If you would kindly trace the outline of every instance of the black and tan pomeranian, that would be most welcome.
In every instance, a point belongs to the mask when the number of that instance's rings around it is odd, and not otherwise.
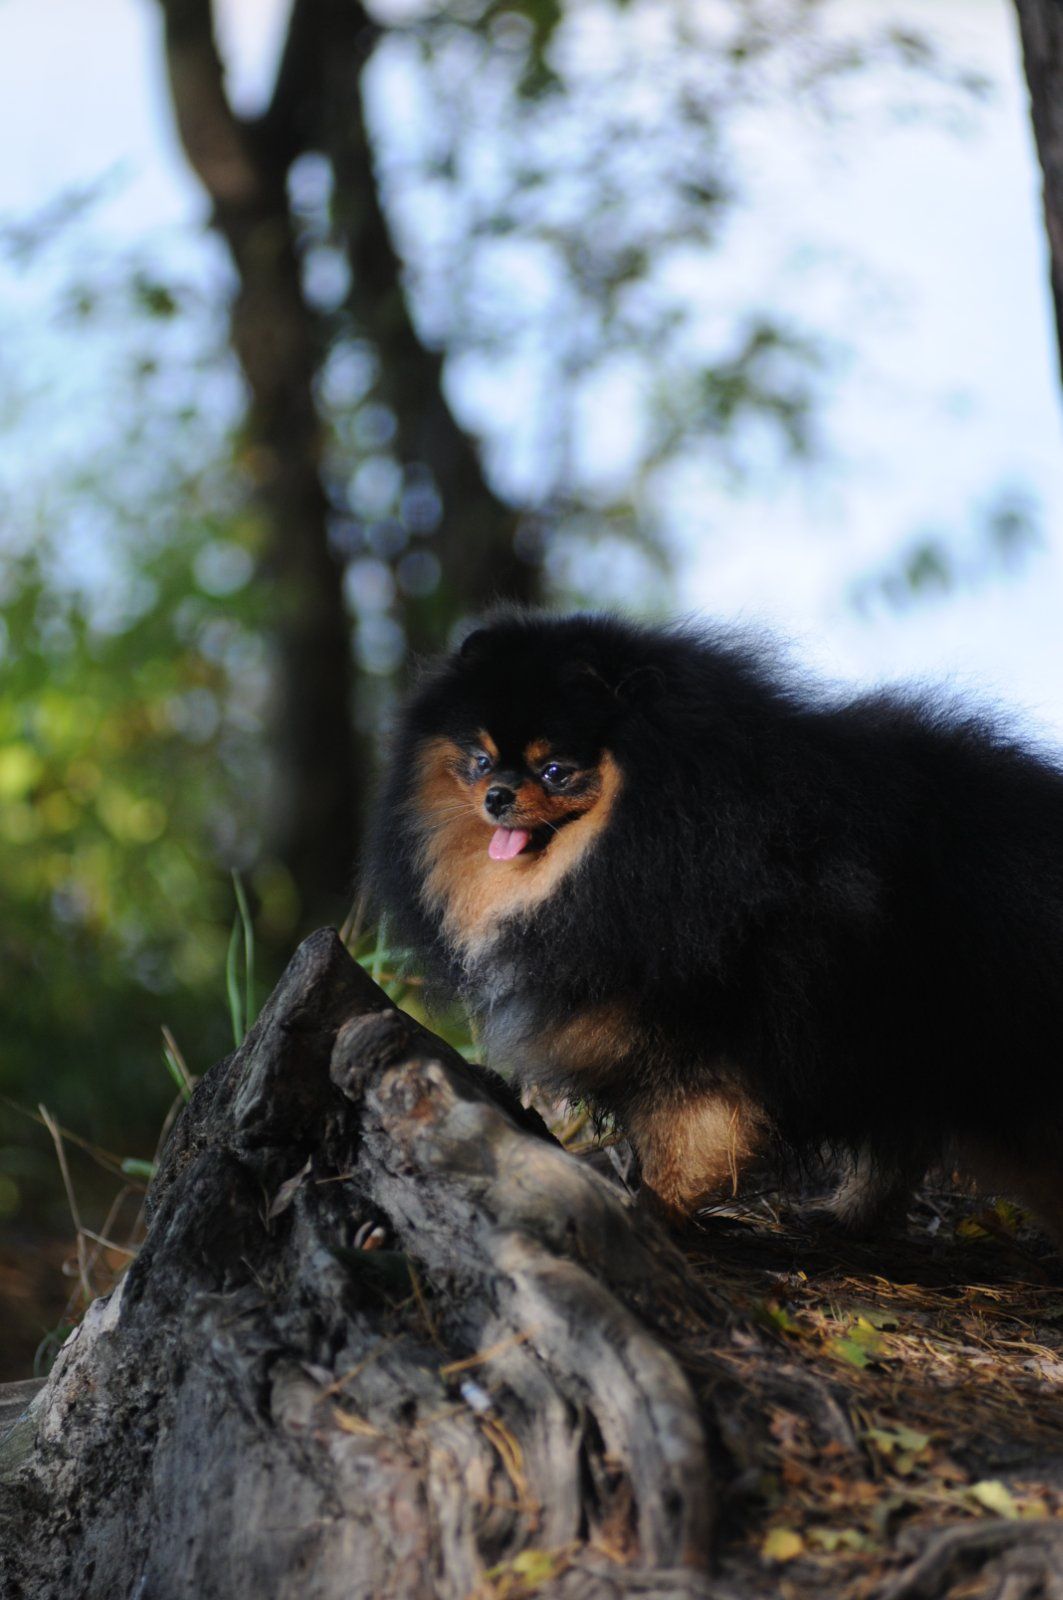
[[[491,1064],[613,1115],[634,1142],[648,1195],[674,1218],[734,1189],[751,1160],[774,1143],[802,1158],[827,1147],[847,1157],[849,1175],[833,1201],[840,1221],[863,1228],[904,1199],[930,1164],[943,1159],[1028,1203],[1063,1242],[1063,770],[992,720],[935,697],[889,691],[836,700],[779,674],[769,651],[696,627],[648,628],[598,614],[554,618],[501,614],[423,678],[405,710],[378,809],[369,865],[378,903],[434,976],[460,993],[479,1022]]]

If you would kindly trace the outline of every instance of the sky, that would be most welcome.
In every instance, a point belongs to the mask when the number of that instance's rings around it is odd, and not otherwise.
[[[933,24],[947,49],[991,74],[993,96],[966,116],[962,135],[922,118],[899,122],[876,104],[870,82],[834,127],[815,126],[798,104],[751,116],[737,133],[747,200],[709,272],[692,274],[686,290],[708,319],[746,295],[800,315],[837,351],[821,422],[819,464],[774,470],[737,498],[709,478],[677,486],[674,516],[681,555],[678,609],[769,624],[792,642],[794,654],[838,680],[941,679],[1017,708],[1029,725],[1063,739],[1063,428],[1036,166],[1011,8],[1004,0],[934,0]],[[58,192],[116,173],[113,195],[95,210],[78,248],[102,256],[119,245],[142,244],[212,285],[225,270],[220,251],[195,232],[205,203],[180,157],[167,108],[156,7],[148,0],[4,0],[0,22],[0,221],[25,217]],[[38,471],[79,445],[106,417],[105,364],[87,340],[77,347],[45,317],[49,275],[21,277],[0,263],[0,381],[31,394],[56,425],[37,433]],[[962,578],[951,597],[898,610],[879,604],[863,615],[852,605],[853,588],[896,565],[900,552],[921,534],[938,535],[953,552]],[[221,26],[235,99],[246,109],[261,101],[286,11],[282,0],[224,0]],[[1030,498],[1043,533],[1042,544],[1014,573],[985,572],[976,560],[979,518],[1004,491]],[[520,410],[499,405],[484,374],[451,388],[459,413],[484,427],[495,453],[519,446]],[[6,441],[0,403],[0,473],[25,471],[24,442]],[[615,433],[590,427],[585,448],[607,474]],[[872,14],[872,0],[842,0],[842,14]],[[878,3],[874,15],[902,13]]]

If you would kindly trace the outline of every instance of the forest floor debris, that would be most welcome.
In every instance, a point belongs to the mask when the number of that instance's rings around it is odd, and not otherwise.
[[[744,1591],[774,1593],[787,1600],[813,1595],[867,1600],[941,1529],[1004,1519],[1031,1528],[1057,1521],[1063,1538],[1063,1270],[1048,1245],[1008,1202],[980,1203],[951,1190],[926,1190],[914,1199],[905,1227],[869,1244],[780,1211],[770,1198],[719,1208],[706,1220],[704,1239],[687,1252],[693,1276],[734,1307],[733,1326],[690,1338],[687,1348],[701,1396],[729,1465],[722,1548],[724,1574]],[[932,1592],[973,1596],[986,1592],[975,1581]]]

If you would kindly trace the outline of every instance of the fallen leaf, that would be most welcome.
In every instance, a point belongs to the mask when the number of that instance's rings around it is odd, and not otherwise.
[[[885,1458],[893,1469],[901,1476],[909,1476],[927,1451],[930,1443],[930,1435],[909,1428],[900,1424],[895,1428],[867,1428],[862,1436],[881,1457]]]
[[[511,1570],[529,1584],[541,1584],[558,1575],[558,1559],[554,1552],[549,1551],[529,1549],[518,1554],[512,1561]]]
[[[840,1338],[829,1341],[826,1347],[829,1353],[845,1361],[858,1369],[866,1368],[871,1362],[872,1358],[864,1347],[850,1338]]]
[[[899,1327],[899,1318],[895,1313],[861,1306],[853,1308],[853,1313],[859,1322],[865,1322],[876,1330],[893,1331]]]
[[[862,1437],[882,1459],[888,1462],[890,1469],[900,1477],[910,1477],[919,1466],[925,1464],[930,1444],[930,1435],[899,1425],[895,1428],[867,1428]]]
[[[1003,1230],[1010,1234],[1015,1234],[1024,1220],[1024,1214],[1022,1210],[1009,1200],[1001,1198],[996,1201],[992,1213]]]
[[[968,1492],[971,1498],[984,1508],[1000,1516],[1010,1519],[1019,1517],[1019,1508],[1013,1495],[1006,1485],[998,1480],[983,1480],[972,1485]]]
[[[516,1600],[516,1596],[529,1596],[544,1585],[560,1577],[571,1563],[574,1546],[569,1545],[554,1549],[526,1549],[514,1557],[487,1570],[485,1577],[496,1586],[494,1592],[511,1600]]]
[[[816,1528],[811,1530],[808,1535],[809,1544],[828,1553],[833,1553],[840,1549],[847,1549],[855,1551],[863,1551],[871,1548],[872,1543],[865,1534],[854,1528],[831,1529],[827,1528]]]
[[[801,1534],[794,1529],[783,1527],[775,1527],[768,1532],[761,1546],[761,1555],[764,1559],[780,1563],[790,1561],[804,1552],[805,1542]]]
[[[773,1302],[763,1301],[754,1307],[754,1319],[773,1330],[789,1334],[802,1335],[804,1331],[789,1311]]]

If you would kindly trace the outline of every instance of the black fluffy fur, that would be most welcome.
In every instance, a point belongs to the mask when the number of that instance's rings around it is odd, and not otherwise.
[[[1063,1090],[1063,775],[1058,764],[1002,729],[994,717],[929,694],[889,691],[836,700],[777,670],[772,651],[694,626],[645,627],[607,616],[544,617],[504,616],[424,677],[405,710],[379,803],[370,860],[376,899],[435,976],[461,993],[520,1064],[521,1042],[590,1005],[618,997],[632,1007],[654,1050],[633,1052],[597,1096],[600,1107],[622,1117],[634,1101],[728,1078],[763,1107],[777,1136],[798,1153],[831,1144],[905,1167],[932,1160],[952,1135],[979,1137],[1014,1156],[1059,1136]],[[547,904],[501,926],[487,955],[465,970],[422,903],[409,788],[418,749],[432,735],[469,738],[480,727],[518,744],[543,736],[584,759],[611,750],[624,782],[605,833]],[[562,1075],[554,1086],[581,1097],[586,1087]]]

